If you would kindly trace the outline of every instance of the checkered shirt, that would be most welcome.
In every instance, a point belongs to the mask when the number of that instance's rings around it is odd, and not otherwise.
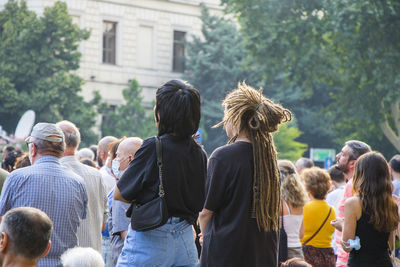
[[[82,178],[73,173],[73,172],[62,166],[57,158],[53,156],[42,156],[36,160],[32,166],[27,167],[15,170],[8,176],[3,186],[0,198],[0,216],[3,216],[10,209],[23,206],[34,207],[43,211],[49,216],[53,223],[53,231],[51,235],[52,246],[48,255],[40,260],[38,266],[41,267],[48,267],[61,266],[60,257],[64,251],[77,245],[77,229],[81,220],[86,217],[88,198],[87,191]]]

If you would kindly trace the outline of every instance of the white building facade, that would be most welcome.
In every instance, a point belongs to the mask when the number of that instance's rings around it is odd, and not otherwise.
[[[183,58],[185,51],[183,39],[192,35],[201,36],[201,10],[200,3],[203,2],[210,9],[211,13],[221,13],[222,9],[219,0],[80,0],[63,0],[67,4],[74,23],[78,24],[80,28],[90,30],[90,38],[79,45],[82,55],[80,68],[77,73],[86,81],[83,87],[82,94],[86,100],[92,99],[94,91],[99,91],[103,100],[112,105],[118,105],[123,103],[122,90],[127,87],[130,79],[137,79],[143,90],[144,103],[149,105],[155,97],[155,89],[164,82],[174,78],[180,78],[184,70]],[[41,15],[45,7],[53,5],[56,0],[26,0],[29,8]],[[0,0],[0,9],[8,1]]]

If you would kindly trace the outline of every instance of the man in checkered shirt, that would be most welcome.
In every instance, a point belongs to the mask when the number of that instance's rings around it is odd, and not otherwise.
[[[38,267],[47,267],[61,266],[60,257],[64,251],[77,245],[77,229],[81,219],[86,218],[88,198],[87,191],[82,178],[77,175],[60,164],[59,159],[62,155],[65,148],[64,135],[60,128],[54,124],[46,123],[38,123],[34,127],[30,136],[26,140],[29,147],[29,155],[32,165],[28,167],[15,170],[8,176],[5,182],[1,193],[0,206],[0,216],[3,216],[10,209],[24,206],[37,208],[45,212],[53,222],[53,231],[51,235],[51,249],[47,256],[39,261]]]

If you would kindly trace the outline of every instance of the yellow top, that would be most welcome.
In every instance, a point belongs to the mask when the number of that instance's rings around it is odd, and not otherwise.
[[[314,200],[307,203],[304,207],[304,212],[303,216],[304,224],[304,236],[301,240],[302,244],[310,238],[320,227],[325,219],[328,215],[330,207],[326,201],[322,200]],[[327,248],[331,247],[332,235],[335,229],[329,222],[336,219],[335,209],[332,207],[331,213],[328,218],[324,225],[318,233],[312,240],[307,243],[307,245],[319,248]]]

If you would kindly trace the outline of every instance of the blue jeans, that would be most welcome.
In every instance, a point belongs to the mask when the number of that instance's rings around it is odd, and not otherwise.
[[[166,224],[153,230],[142,232],[133,231],[130,225],[123,249],[117,263],[118,267],[130,266],[141,267],[161,267],[180,266],[195,267],[199,265],[197,250],[194,242],[192,226],[186,221],[179,222],[179,218],[171,217]]]

